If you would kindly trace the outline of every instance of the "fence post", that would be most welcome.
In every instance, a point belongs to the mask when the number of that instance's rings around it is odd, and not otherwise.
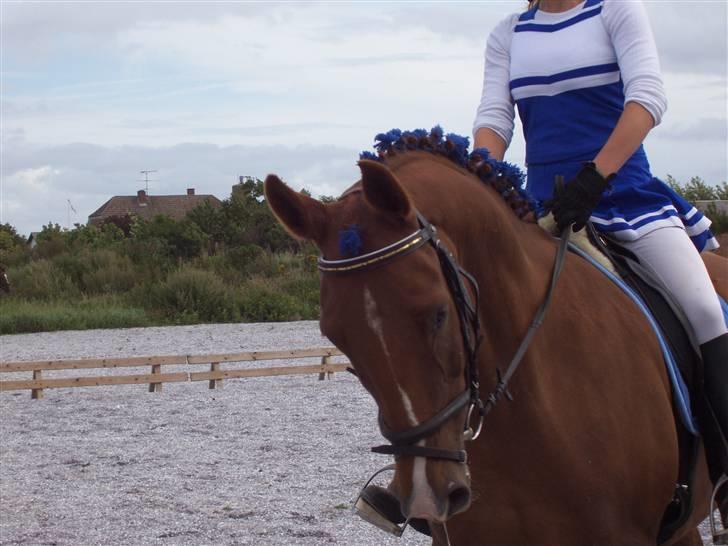
[[[149,384],[149,392],[161,392],[163,384],[160,382],[154,382]],[[161,364],[152,364],[152,374],[157,375],[161,374]]]
[[[221,379],[210,379],[209,382],[209,389],[213,389],[222,388],[223,384]],[[216,362],[212,362],[210,370],[211,372],[220,371],[220,363]]]
[[[43,399],[43,391],[42,387],[37,389],[31,389],[31,399]],[[42,380],[42,370],[33,370],[33,380]]]
[[[321,358],[321,371],[319,374],[319,380],[324,380],[326,377],[328,372],[328,377],[330,380],[332,373],[333,372],[328,371],[327,373],[327,366],[329,363],[330,356],[326,355]]]

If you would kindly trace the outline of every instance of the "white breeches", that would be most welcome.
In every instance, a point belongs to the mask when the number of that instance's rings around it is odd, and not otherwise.
[[[697,340],[700,345],[728,332],[721,306],[705,266],[697,250],[684,230],[679,227],[663,227],[648,233],[634,241],[620,241],[622,245],[636,255],[644,266],[649,268],[671,293],[684,312],[691,324]]]

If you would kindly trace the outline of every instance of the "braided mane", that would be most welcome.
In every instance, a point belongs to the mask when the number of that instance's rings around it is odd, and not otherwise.
[[[428,132],[422,128],[411,131],[403,131],[396,129],[376,135],[374,146],[376,153],[365,151],[360,154],[360,159],[367,159],[381,162],[400,153],[416,150],[424,151],[443,156],[476,176],[483,182],[496,190],[519,218],[534,222],[538,208],[536,202],[524,189],[525,175],[516,165],[494,159],[486,148],[477,148],[468,153],[469,138],[452,133],[445,135],[439,125],[434,127]]]

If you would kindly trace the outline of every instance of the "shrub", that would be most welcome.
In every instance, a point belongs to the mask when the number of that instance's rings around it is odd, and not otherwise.
[[[693,176],[687,184],[682,184],[668,173],[666,182],[671,188],[687,200],[691,202],[699,201],[703,200],[707,201],[716,200],[728,200],[728,182],[723,182],[717,185],[711,185],[698,176]]]
[[[248,276],[256,272],[260,271],[261,267],[265,266],[269,260],[265,251],[257,245],[250,244],[231,248],[226,251],[225,258],[230,267],[244,276]]]
[[[82,280],[85,291],[89,294],[118,293],[123,293],[134,287],[136,283],[140,281],[139,277],[130,258],[111,251],[100,250],[93,253],[90,257],[91,269],[84,273]]]
[[[728,213],[718,210],[718,209],[715,203],[711,203],[706,207],[705,214],[712,222],[711,227],[711,231],[715,234],[728,232]]]
[[[159,215],[148,221],[139,220],[133,225],[131,233],[134,239],[142,241],[153,239],[164,241],[168,249],[176,258],[192,258],[200,255],[202,251],[207,245],[208,237],[197,224],[189,220],[177,221],[167,216]]]
[[[51,262],[53,269],[59,273],[68,277],[80,291],[84,291],[85,287],[83,277],[91,269],[92,265],[83,253],[80,255],[76,255],[68,253],[63,253],[52,259]]]
[[[294,278],[288,279],[280,283],[278,291],[294,298],[298,305],[300,319],[311,320],[318,319],[320,312],[319,285],[319,281],[318,276],[312,275],[301,275]]]
[[[59,299],[66,300],[79,297],[79,290],[69,275],[55,268],[49,260],[37,260],[18,268],[11,268],[7,273],[10,280],[13,293],[17,297],[34,300],[44,300]]]
[[[304,318],[309,318],[306,305],[294,296],[283,292],[277,284],[266,278],[256,277],[247,282],[238,292],[238,303],[242,319],[248,322],[267,322],[300,320]]]
[[[192,262],[195,268],[213,272],[227,285],[233,287],[241,285],[244,281],[245,277],[244,273],[232,267],[224,255],[218,255],[214,256],[204,256],[197,259]]]
[[[228,322],[237,320],[239,315],[234,296],[221,279],[211,272],[186,267],[171,274],[167,280],[152,289],[152,305],[160,310],[167,317],[177,322],[193,322],[198,320],[208,322]]]
[[[141,279],[145,282],[151,283],[163,280],[167,275],[169,271],[176,267],[177,260],[172,257],[171,251],[166,243],[160,239],[140,240],[136,240],[128,239],[123,242],[119,250],[120,253],[128,257],[133,263]]]

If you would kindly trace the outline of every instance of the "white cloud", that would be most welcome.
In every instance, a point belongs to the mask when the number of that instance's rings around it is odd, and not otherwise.
[[[358,155],[356,150],[330,146],[220,146],[209,144],[183,144],[167,147],[107,147],[85,144],[40,147],[17,140],[5,145],[12,160],[2,164],[3,191],[0,206],[3,222],[9,222],[25,235],[51,221],[65,226],[67,222],[67,199],[71,200],[78,214],[71,217],[71,223],[86,221],[89,214],[114,195],[134,195],[138,189],[145,188],[141,169],[157,169],[157,173],[151,174],[150,191],[151,195],[184,194],[187,187],[194,187],[198,194],[212,194],[222,199],[229,197],[232,185],[236,183],[240,174],[263,178],[270,173],[276,173],[296,189],[307,188],[315,195],[337,195],[358,178],[356,163]]]
[[[483,48],[488,31],[506,14],[519,9],[525,2],[511,0],[476,3],[116,3],[93,5],[72,2],[2,4],[2,139],[3,217],[28,231],[51,219],[65,224],[65,200],[70,197],[81,214],[87,214],[112,195],[135,193],[141,168],[161,171],[151,191],[181,193],[189,185],[225,198],[239,173],[261,177],[275,170],[295,186],[306,186],[317,194],[337,194],[356,178],[355,161],[359,150],[369,148],[374,134],[393,127],[412,128],[441,124],[448,131],[469,135],[482,81]],[[647,141],[654,173],[662,177],[669,172],[684,179],[697,174],[714,183],[728,178],[725,131],[728,81],[726,77],[726,3],[692,1],[647,3],[661,56],[670,105],[664,122]],[[509,152],[511,161],[523,163],[523,141],[519,134]]]
[[[5,113],[9,128],[22,127],[30,140],[47,144],[77,141],[117,145],[135,142],[167,145],[204,138],[220,144],[284,143],[292,136],[289,127],[309,126],[305,142],[360,146],[369,142],[374,133],[393,126],[430,126],[439,122],[455,132],[469,133],[482,76],[482,51],[461,37],[441,35],[423,26],[406,26],[393,33],[394,18],[385,11],[360,7],[333,7],[329,4],[308,6],[290,5],[248,16],[228,15],[195,21],[173,19],[138,22],[128,28],[118,29],[114,37],[121,63],[113,85],[93,80],[90,85],[63,85],[42,94],[6,97]],[[246,127],[276,127],[263,136],[257,131],[246,132]],[[129,127],[129,119],[139,120],[135,127]],[[160,75],[154,67],[165,67]]]

